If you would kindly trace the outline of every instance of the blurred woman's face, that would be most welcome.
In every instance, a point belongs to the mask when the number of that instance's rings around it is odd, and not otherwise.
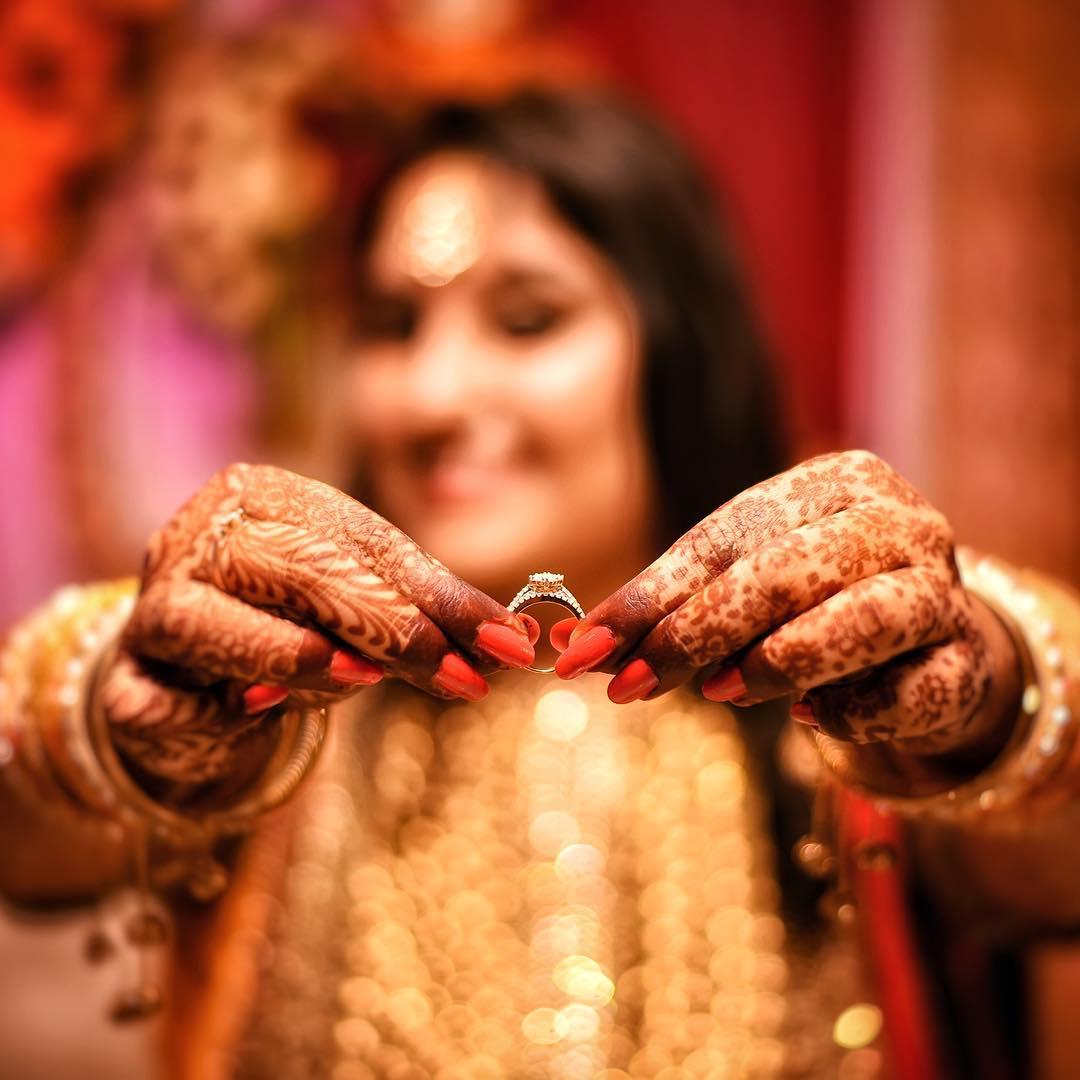
[[[654,482],[641,413],[641,364],[637,316],[617,274],[599,253],[557,216],[537,182],[475,155],[442,153],[416,163],[391,188],[374,238],[360,301],[361,332],[348,386],[349,416],[377,509],[464,578],[505,602],[533,570],[561,570],[586,604],[597,601],[652,559]]]

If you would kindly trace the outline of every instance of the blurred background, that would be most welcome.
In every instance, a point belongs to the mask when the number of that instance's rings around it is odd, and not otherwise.
[[[533,82],[617,85],[669,122],[695,149],[732,221],[776,360],[796,456],[860,444],[881,453],[952,517],[962,541],[1080,581],[1080,4],[1030,0],[388,0],[3,0],[0,12],[0,627],[64,582],[133,572],[148,534],[223,463],[254,457],[317,473],[330,452],[314,405],[340,330],[342,238],[383,149],[425,104],[449,97],[496,95]]]

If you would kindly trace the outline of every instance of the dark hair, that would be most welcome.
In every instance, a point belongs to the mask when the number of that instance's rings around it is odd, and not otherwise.
[[[372,237],[384,197],[395,178],[414,162],[445,149],[477,153],[538,180],[559,214],[610,261],[634,298],[643,330],[646,417],[663,506],[660,540],[665,546],[728,498],[786,466],[785,451],[774,389],[762,339],[737,270],[731,244],[700,173],[683,148],[660,125],[618,97],[592,90],[525,90],[493,103],[444,105],[434,110],[379,177],[364,208],[357,238],[362,251]]]

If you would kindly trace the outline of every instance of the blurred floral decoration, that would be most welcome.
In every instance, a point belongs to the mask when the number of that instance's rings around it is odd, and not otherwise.
[[[536,0],[378,0],[369,4],[262,4],[268,14],[249,16],[242,30],[211,14],[236,7],[225,0],[206,9],[182,0],[5,0],[0,5],[0,209],[0,312],[28,294],[64,262],[109,171],[140,131],[147,137],[139,168],[148,211],[148,240],[159,266],[204,321],[231,334],[262,334],[280,306],[293,300],[298,268],[312,254],[312,239],[341,209],[342,164],[375,154],[382,141],[434,98],[498,94],[518,82],[578,79],[594,67],[558,36],[553,3]]]
[[[335,236],[340,185],[336,158],[326,145],[305,129],[300,102],[336,60],[339,39],[330,26],[309,20],[267,23],[256,30],[198,39],[176,55],[163,81],[148,124],[149,137],[141,163],[151,258],[201,322],[252,345],[263,370],[262,441],[281,446],[310,439],[317,386],[313,376],[327,341],[328,250],[341,239]]]
[[[320,353],[325,353],[343,304],[340,282],[351,211],[386,143],[426,105],[439,98],[493,94],[525,81],[580,78],[589,68],[547,26],[548,5],[532,0],[383,0],[379,3],[337,8],[332,16],[301,4],[303,15],[257,20],[243,31],[197,37],[178,51],[162,79],[149,122],[142,172],[147,195],[149,240],[156,263],[203,322],[253,343],[264,374],[262,438],[279,450],[312,439]]]
[[[334,36],[326,29],[311,24],[272,25],[260,33],[202,42],[181,54],[168,76],[152,118],[144,164],[152,248],[161,267],[206,320],[229,333],[247,334],[257,330],[289,294],[288,271],[308,252],[305,240],[325,224],[335,191],[336,173],[330,153],[295,121],[293,106],[335,55]]]
[[[562,10],[567,4],[553,0],[380,0],[372,5],[371,17],[351,45],[353,82],[360,95],[387,116],[408,121],[411,111],[433,100],[448,97],[488,98],[504,94],[515,86],[525,84],[562,84],[594,81],[603,76],[598,58],[574,39]]]
[[[0,314],[10,309],[45,280],[69,252],[95,188],[132,137],[137,116],[137,100],[150,33],[175,7],[174,0],[5,0],[0,6],[0,187]]]
[[[107,377],[115,320],[111,278],[101,269],[129,260],[147,266],[195,325],[243,348],[260,368],[257,447],[300,468],[315,454],[330,455],[332,434],[318,412],[329,362],[339,350],[348,303],[350,217],[389,141],[435,99],[496,95],[523,83],[591,79],[595,64],[563,39],[556,0],[69,0],[0,0],[0,210],[0,313],[50,288],[52,318],[59,321],[55,414],[64,418],[59,462],[74,520],[101,518],[100,528],[83,528],[82,548],[105,552],[113,513],[96,477],[110,476],[103,432],[112,386]]]

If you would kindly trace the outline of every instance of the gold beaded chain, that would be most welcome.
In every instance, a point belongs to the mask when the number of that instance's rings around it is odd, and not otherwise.
[[[273,1061],[274,1076],[329,1074],[334,1080],[498,1078],[767,1077],[802,1074],[837,1061],[825,1018],[850,1002],[858,978],[850,948],[836,953],[817,990],[826,1011],[812,1010],[825,1038],[808,1046],[803,1029],[807,995],[793,995],[765,812],[734,719],[727,710],[683,694],[622,709],[607,702],[602,677],[585,676],[569,687],[527,677],[504,678],[481,704],[444,707],[407,692],[388,692],[377,715],[349,728],[362,733],[359,761],[337,753],[336,768],[314,786],[308,818],[298,831],[267,978],[237,1076],[256,1076]],[[327,1003],[326,987],[336,978],[336,1002]]]

